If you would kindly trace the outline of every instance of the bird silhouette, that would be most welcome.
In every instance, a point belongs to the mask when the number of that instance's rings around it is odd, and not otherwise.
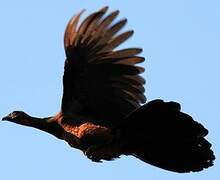
[[[114,11],[106,15],[108,8],[107,6],[87,16],[80,24],[79,21],[80,17],[84,10],[72,17],[66,28],[64,38],[64,44],[66,56],[63,79],[63,93],[61,109],[55,116],[43,118],[32,117],[21,111],[14,111],[2,119],[19,124],[36,128],[49,133],[66,142],[72,147],[81,150],[90,159],[95,162],[102,162],[102,160],[113,160],[123,155],[132,155],[145,162],[163,169],[176,172],[193,172],[200,171],[213,165],[215,157],[211,148],[211,144],[204,138],[209,132],[201,124],[193,120],[191,116],[181,112],[180,104],[176,102],[165,102],[159,99],[146,103],[145,91],[144,87],[145,81],[140,74],[144,72],[144,68],[136,65],[144,61],[145,58],[137,55],[143,50],[139,48],[115,49],[133,35],[132,29],[122,33],[118,32],[125,26],[127,19],[123,19],[113,23],[120,11]]]

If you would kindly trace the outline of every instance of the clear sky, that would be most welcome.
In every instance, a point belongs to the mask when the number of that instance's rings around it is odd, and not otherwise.
[[[164,179],[170,180],[177,179],[198,180],[217,179],[220,175],[220,165],[219,161],[220,153],[220,125],[219,121],[220,93],[219,79],[220,75],[220,0],[140,0],[133,1],[101,0],[97,1],[87,0],[40,0],[36,1],[22,0],[0,0],[0,81],[1,85],[0,102],[0,118],[14,110],[23,110],[34,116],[44,117],[52,115],[59,111],[62,92],[62,80],[64,58],[63,41],[63,35],[66,24],[71,16],[83,8],[87,8],[86,15],[108,4],[111,10],[120,9],[121,13],[118,19],[128,17],[128,23],[126,29],[134,29],[136,34],[124,45],[144,48],[142,55],[146,57],[146,62],[142,64],[146,69],[144,76],[147,80],[146,87],[148,100],[159,98],[166,100],[174,100],[181,103],[183,111],[191,115],[209,129],[208,139],[212,143],[217,159],[214,167],[199,173],[181,174],[174,173],[159,169],[144,163],[132,157],[122,157],[115,161],[98,164],[91,162],[79,151],[71,148],[65,143],[41,131],[6,122],[0,122],[0,180],[28,180],[51,179],[55,180],[66,179],[100,179],[104,180],[121,179],[131,180],[136,179]]]

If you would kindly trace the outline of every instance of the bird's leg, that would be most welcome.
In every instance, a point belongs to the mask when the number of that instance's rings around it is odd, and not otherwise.
[[[89,147],[84,153],[88,158],[95,162],[103,162],[100,160],[112,160],[119,157],[120,155],[120,153],[119,146],[115,144],[103,144],[99,145],[94,145]]]
[[[97,146],[92,146],[86,149],[88,150],[84,151],[84,154],[90,159],[95,162],[102,162],[101,159],[102,159],[100,154],[99,151],[100,147],[99,146],[101,145],[95,145]]]

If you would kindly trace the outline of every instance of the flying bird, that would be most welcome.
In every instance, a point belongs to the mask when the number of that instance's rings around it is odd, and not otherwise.
[[[141,48],[134,48],[118,49],[119,46],[133,35],[133,30],[120,32],[127,22],[127,19],[115,20],[119,13],[118,9],[107,14],[108,7],[105,7],[87,16],[80,24],[79,21],[84,10],[73,16],[67,25],[64,36],[64,45],[66,57],[64,69],[63,82],[63,95],[60,111],[54,116],[43,118],[39,118],[33,117],[21,111],[14,111],[2,119],[19,124],[36,128],[51,134],[62,140],[66,141],[71,147],[81,150],[88,158],[95,162],[101,162],[104,160],[113,160],[123,155],[132,155],[149,164],[167,170],[177,172],[193,172],[200,171],[213,165],[215,157],[210,144],[205,138],[209,131],[199,123],[194,121],[192,117],[181,111],[181,107],[179,103],[172,101],[168,102],[158,99],[146,103],[145,91],[144,87],[145,81],[141,74],[145,69],[139,65],[144,61],[144,57],[138,56],[142,50]]]

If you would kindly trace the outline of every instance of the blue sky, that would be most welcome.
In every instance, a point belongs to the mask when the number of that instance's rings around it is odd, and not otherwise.
[[[165,0],[122,1],[114,0],[101,0],[97,1],[85,0],[63,0],[32,1],[24,0],[15,1],[9,0],[0,0],[0,80],[1,84],[0,103],[0,118],[13,110],[23,110],[34,116],[44,117],[52,115],[59,111],[62,92],[62,80],[64,57],[63,42],[63,35],[66,24],[71,16],[83,8],[87,8],[86,15],[108,4],[111,10],[120,9],[121,13],[118,19],[128,17],[128,23],[126,29],[134,29],[136,34],[123,47],[135,46],[144,48],[142,55],[147,59],[143,65],[146,69],[144,76],[147,80],[146,87],[146,94],[149,100],[159,98],[178,101],[182,104],[182,110],[191,115],[209,129],[208,139],[212,142],[216,157],[220,157],[219,127],[220,87],[219,83],[220,53],[219,49],[220,45],[220,1],[216,0]],[[23,127],[7,122],[0,122],[0,141],[1,145],[0,152],[0,179],[10,180],[17,179],[37,179],[106,179],[125,179],[129,180],[136,179],[198,179],[202,180],[215,179],[220,176],[219,170],[220,166],[218,158],[215,162],[215,166],[199,173],[181,174],[172,173],[146,164],[132,157],[123,157],[115,161],[99,164],[93,163],[84,157],[82,153],[69,147],[65,142],[58,140],[52,136],[34,129]]]

